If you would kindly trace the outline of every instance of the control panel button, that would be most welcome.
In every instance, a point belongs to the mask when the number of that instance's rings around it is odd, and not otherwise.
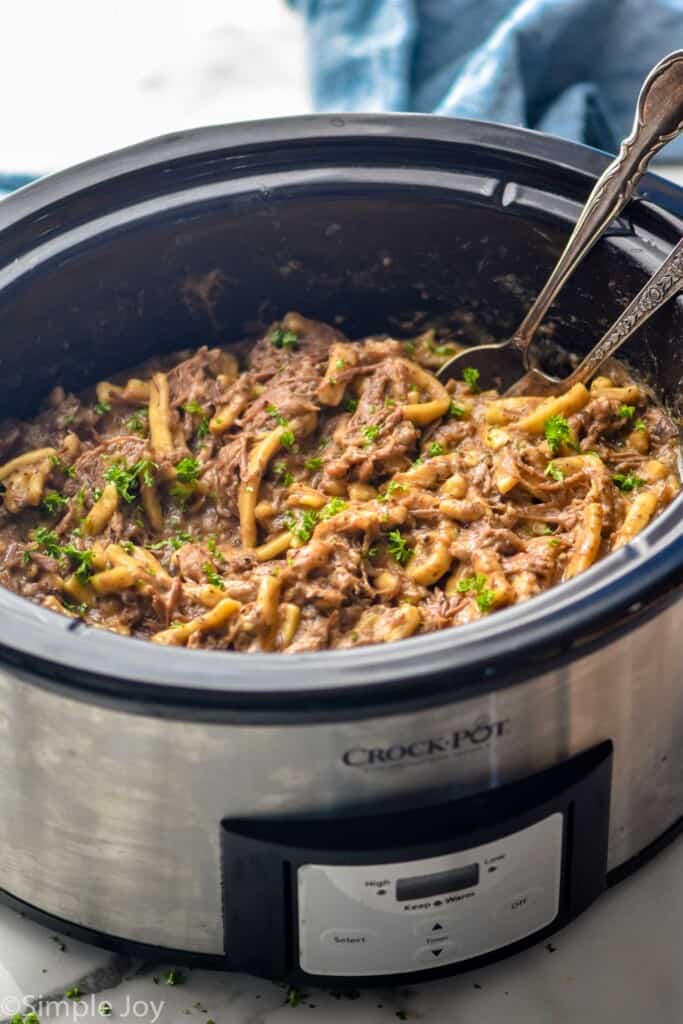
[[[457,944],[451,941],[444,941],[443,943],[423,947],[417,950],[413,958],[420,963],[430,965],[437,965],[442,962],[448,962],[453,959],[457,951]]]
[[[439,918],[432,918],[418,922],[414,928],[414,933],[419,936],[432,937],[445,936],[453,926],[453,922],[443,916]]]
[[[341,929],[328,929],[321,934],[320,938],[321,944],[335,947],[340,949],[353,947],[358,948],[364,947],[365,948],[372,946],[377,938],[377,933],[372,931],[367,930]]]
[[[537,886],[524,891],[519,892],[505,901],[504,906],[505,911],[512,913],[522,913],[527,909],[536,903],[543,890]]]

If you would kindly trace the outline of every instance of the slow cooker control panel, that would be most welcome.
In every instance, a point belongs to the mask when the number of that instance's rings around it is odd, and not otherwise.
[[[546,936],[576,916],[602,892],[606,881],[611,781],[612,744],[607,740],[592,749],[520,781],[457,799],[415,808],[378,806],[375,813],[288,819],[225,819],[221,831],[225,949],[228,967],[296,984],[318,979],[353,984],[418,979],[426,974],[452,973],[473,967]]]
[[[306,973],[329,976],[402,974],[469,959],[522,939],[550,924],[559,912],[564,816],[557,812],[527,828],[487,844],[448,855],[393,864],[343,866],[306,864],[298,868],[298,925],[300,965]]]

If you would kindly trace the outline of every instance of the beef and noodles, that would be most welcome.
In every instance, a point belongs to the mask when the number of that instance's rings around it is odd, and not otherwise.
[[[477,371],[465,369],[462,381],[442,385],[433,373],[458,347],[429,331],[408,342],[378,335],[351,342],[337,330],[291,312],[256,341],[175,354],[79,397],[56,387],[32,422],[5,421],[1,429],[0,583],[22,596],[98,627],[164,644],[248,652],[300,652],[392,641],[474,621],[570,579],[631,539],[679,493],[678,428],[643,388],[618,371],[554,398],[506,397],[478,387]]]

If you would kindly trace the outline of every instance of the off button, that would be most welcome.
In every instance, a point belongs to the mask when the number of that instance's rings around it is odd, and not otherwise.
[[[365,930],[339,929],[328,929],[321,934],[320,940],[323,945],[332,946],[339,949],[350,948],[367,948],[373,945],[377,938],[377,933]]]

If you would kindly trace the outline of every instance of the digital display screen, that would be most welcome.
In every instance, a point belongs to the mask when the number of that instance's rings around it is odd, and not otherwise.
[[[419,876],[402,879],[398,879],[396,883],[396,897],[397,901],[417,900],[470,888],[478,884],[479,880],[479,864],[472,864],[424,876]]]

